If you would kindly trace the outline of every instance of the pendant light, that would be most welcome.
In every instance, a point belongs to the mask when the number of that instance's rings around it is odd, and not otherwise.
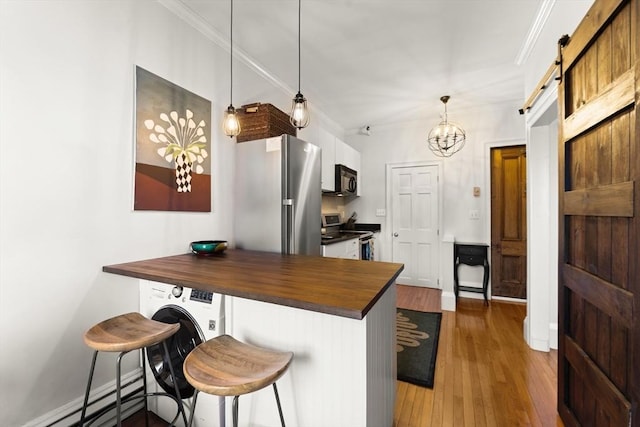
[[[298,66],[299,70],[298,77],[298,92],[293,99],[292,103],[292,107],[290,115],[290,123],[298,129],[305,128],[309,123],[310,118],[306,100],[300,91],[301,73],[301,51],[300,47],[301,43],[300,41],[301,25],[301,0],[298,0],[299,5],[298,16]]]
[[[241,129],[236,110],[232,105],[233,85],[233,0],[230,0],[231,11],[230,14],[230,104],[225,112],[223,123],[223,129],[225,134],[230,137],[236,136],[240,133]]]
[[[445,108],[443,120],[429,132],[428,139],[429,148],[436,156],[443,157],[450,157],[462,149],[466,140],[466,135],[464,130],[459,126],[448,121],[447,112],[447,103],[451,96],[443,96],[439,99],[443,102]]]

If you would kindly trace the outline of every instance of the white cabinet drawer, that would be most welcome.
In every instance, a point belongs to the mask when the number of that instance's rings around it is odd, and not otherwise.
[[[344,241],[321,246],[323,249],[323,257],[331,257],[353,259],[359,259],[359,239],[357,238]]]

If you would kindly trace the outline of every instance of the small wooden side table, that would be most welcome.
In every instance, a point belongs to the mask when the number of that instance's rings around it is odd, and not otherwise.
[[[454,292],[457,299],[460,290],[470,292],[483,293],[485,305],[489,305],[487,296],[487,292],[490,270],[488,259],[488,245],[477,243],[462,243],[454,242]],[[458,268],[460,264],[472,266],[483,266],[484,270],[483,280],[483,284],[482,288],[467,286],[460,286],[458,282]]]

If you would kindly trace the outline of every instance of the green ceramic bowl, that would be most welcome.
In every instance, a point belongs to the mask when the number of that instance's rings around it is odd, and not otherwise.
[[[226,240],[204,240],[202,241],[195,241],[190,243],[191,250],[194,254],[201,255],[206,255],[217,254],[222,253],[226,248],[227,250],[228,245]]]

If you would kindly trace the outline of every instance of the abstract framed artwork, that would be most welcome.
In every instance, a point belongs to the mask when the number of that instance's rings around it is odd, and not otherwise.
[[[211,212],[211,201],[211,102],[156,75],[136,65],[136,90],[134,210]]]

